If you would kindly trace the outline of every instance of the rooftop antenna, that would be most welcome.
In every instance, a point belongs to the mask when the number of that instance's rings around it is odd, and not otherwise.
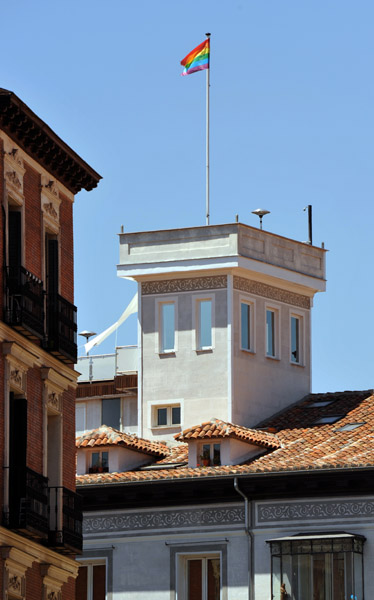
[[[96,335],[96,333],[85,330],[77,334],[86,338],[86,343],[88,343],[89,338]],[[89,360],[89,379],[90,383],[92,383],[93,377],[93,368],[92,355]],[[89,355],[89,351],[86,352],[87,358]]]
[[[308,213],[308,244],[312,245],[312,205],[308,205],[302,210],[306,211],[307,209]]]
[[[262,208],[259,208],[251,212],[254,214],[258,216],[260,220],[260,228],[262,231],[262,220],[264,215],[270,214],[270,211],[267,210]]]

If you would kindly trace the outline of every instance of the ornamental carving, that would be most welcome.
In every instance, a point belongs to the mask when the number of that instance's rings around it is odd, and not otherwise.
[[[47,600],[60,600],[61,596],[62,595],[58,592],[54,591],[50,591],[47,595]]]
[[[239,290],[260,296],[306,309],[310,309],[311,305],[310,298],[306,296],[278,288],[259,282],[246,279],[238,276],[234,276],[233,281],[233,288]]]
[[[14,592],[18,592],[20,595],[22,591],[22,584],[21,577],[16,575],[14,575],[9,577],[8,582],[8,589]]]
[[[195,278],[167,280],[147,282],[142,283],[142,295],[159,294],[166,294],[178,292],[196,291],[227,288],[227,275],[219,275],[217,276],[199,277]]]
[[[323,520],[355,518],[363,518],[372,520],[374,516],[374,500],[356,501],[343,501],[307,502],[271,504],[258,505],[257,514],[258,523],[267,523],[305,520],[309,521],[318,520]]]
[[[12,369],[10,373],[10,379],[11,383],[12,383],[18,387],[21,388],[23,387],[23,375],[21,371],[17,369]]]
[[[127,514],[123,513],[104,517],[85,517],[83,523],[83,530],[85,534],[103,532],[123,532],[135,530],[154,530],[175,528],[176,529],[196,528],[222,525],[229,526],[242,525],[245,520],[244,508],[240,507],[230,508],[221,508],[216,508],[182,510],[136,513]]]
[[[43,205],[44,211],[50,215],[50,216],[56,220],[57,220],[58,216],[58,214],[54,207],[52,202],[48,203],[44,203]]]
[[[22,184],[16,172],[17,171],[7,171],[5,175],[6,175],[7,180],[15,187],[20,190],[22,188]]]
[[[59,412],[61,412],[61,399],[60,395],[55,392],[53,392],[48,394],[48,406],[54,409]]]

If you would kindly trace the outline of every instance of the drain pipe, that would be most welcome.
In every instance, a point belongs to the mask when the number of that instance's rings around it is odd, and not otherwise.
[[[237,493],[244,499],[245,513],[245,532],[247,536],[248,544],[248,600],[251,600],[253,597],[253,571],[252,567],[253,559],[252,553],[253,545],[253,536],[250,530],[250,515],[249,511],[250,507],[250,503],[248,497],[239,489],[237,476],[234,479],[234,488]]]

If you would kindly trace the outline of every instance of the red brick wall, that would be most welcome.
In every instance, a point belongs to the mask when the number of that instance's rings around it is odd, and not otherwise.
[[[74,600],[75,596],[75,581],[73,578],[69,578],[67,582],[63,584],[62,589],[62,600]]]
[[[39,473],[43,473],[43,417],[42,400],[43,384],[41,377],[40,370],[36,368],[28,370],[27,377],[27,397],[28,419],[27,446],[27,466]]]
[[[43,596],[42,595],[43,584],[42,577],[40,571],[40,564],[34,563],[26,572],[26,596],[27,600],[41,600]]]
[[[3,183],[4,179],[4,165],[3,142],[0,138],[0,201],[0,281],[3,281],[3,273],[4,251],[4,244],[3,246],[5,224],[4,219],[2,207],[3,207],[4,197],[4,187]],[[3,295],[1,292],[0,297],[0,318],[2,318],[3,300]]]
[[[61,194],[60,195],[61,200],[60,209],[60,285],[61,295],[67,300],[72,303],[74,303],[74,273],[73,250],[73,206],[71,201]]]
[[[75,391],[70,389],[64,393],[63,398],[63,485],[71,490],[75,490],[76,453],[75,442]]]
[[[24,190],[25,230],[25,268],[31,271],[31,272],[42,280],[42,225],[41,202],[41,179],[39,174],[35,171],[25,162],[24,165],[26,169],[23,181]]]

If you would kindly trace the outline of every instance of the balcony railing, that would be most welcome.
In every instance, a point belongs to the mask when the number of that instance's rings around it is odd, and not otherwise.
[[[4,516],[4,526],[12,529],[19,530],[28,537],[40,540],[48,538],[48,479],[42,475],[26,467],[11,467],[9,471],[9,485],[10,489],[9,500],[9,510]]]
[[[82,498],[77,494],[66,488],[60,487],[49,487],[50,501],[50,526],[49,545],[61,552],[68,554],[77,554],[82,552]]]
[[[77,359],[77,311],[76,307],[58,294],[48,294],[47,299],[47,349],[65,363],[75,363]]]
[[[19,267],[7,267],[5,283],[6,302],[4,318],[5,322],[21,332],[24,335],[33,339],[42,339],[44,335],[44,301],[43,284],[37,277],[20,265]]]

